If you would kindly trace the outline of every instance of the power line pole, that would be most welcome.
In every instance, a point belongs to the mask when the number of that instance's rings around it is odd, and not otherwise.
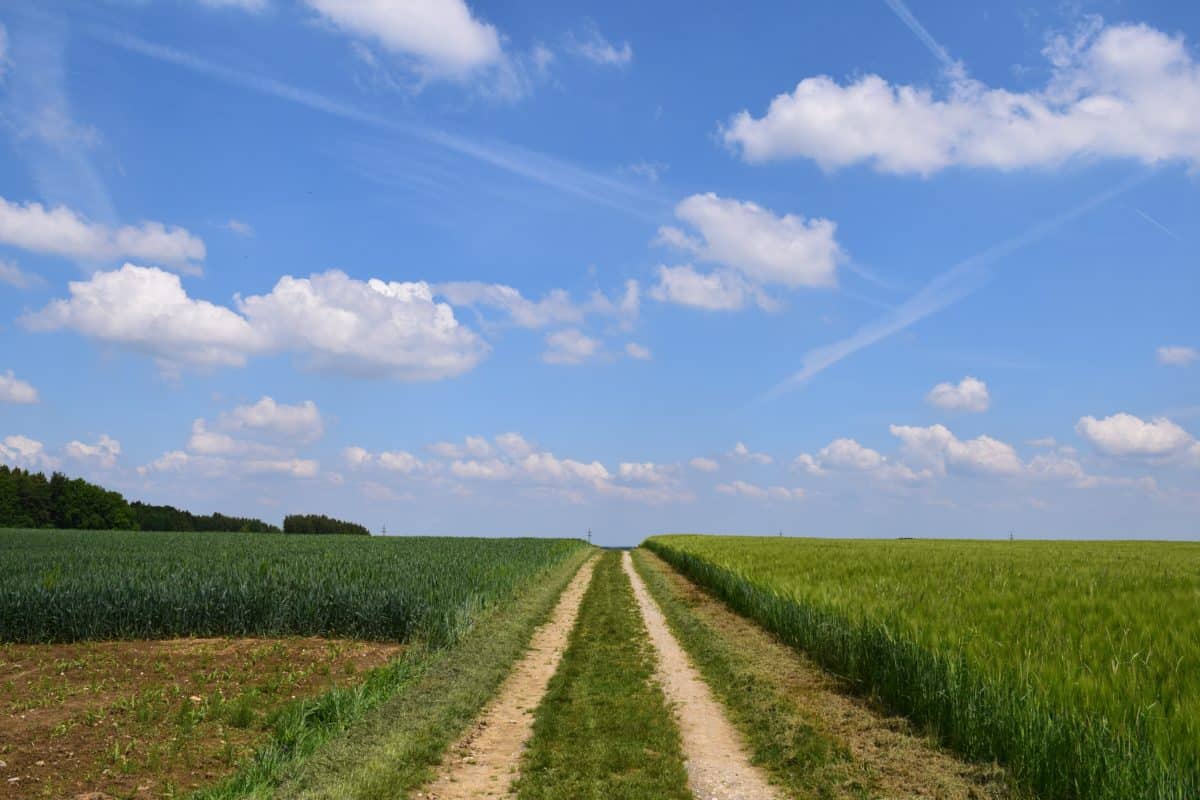
[[[589,545],[591,545],[592,537],[592,532],[590,528],[590,526],[587,530],[587,540]]]

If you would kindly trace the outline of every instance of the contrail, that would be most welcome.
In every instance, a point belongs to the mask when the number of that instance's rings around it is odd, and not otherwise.
[[[1084,215],[1150,178],[1155,173],[1151,171],[1131,178],[1065,212],[1031,227],[1024,232],[960,262],[937,277],[906,302],[861,328],[850,336],[832,344],[812,349],[804,355],[800,370],[770,390],[764,397],[771,399],[801,384],[849,356],[897,333],[968,296],[983,286],[990,277],[989,267],[999,260],[1043,239],[1064,225]]]
[[[961,69],[961,65],[951,57],[948,52],[929,32],[912,13],[902,0],[883,0],[888,6],[910,30],[942,64],[947,71],[956,71]]]
[[[272,78],[234,70],[184,51],[154,43],[133,35],[101,26],[92,26],[88,29],[94,37],[111,45],[251,91],[283,100],[322,113],[364,125],[419,139],[488,165],[554,189],[652,221],[661,217],[643,206],[666,205],[658,198],[625,182],[525,148],[493,141],[484,142],[428,126],[394,120],[314,92]]]
[[[1169,236],[1178,241],[1183,241],[1176,233],[1145,212],[1135,207],[1130,206],[1131,210],[1133,211],[1150,224]]]

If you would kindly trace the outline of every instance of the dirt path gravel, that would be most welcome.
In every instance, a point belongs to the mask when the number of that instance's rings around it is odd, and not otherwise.
[[[650,637],[659,657],[659,679],[665,694],[674,707],[679,726],[689,777],[689,787],[698,800],[774,800],[777,796],[762,772],[752,765],[739,735],[724,716],[720,706],[668,627],[665,619],[633,567],[629,552],[624,552],[622,561],[624,569],[630,579]]]
[[[512,673],[500,688],[496,698],[486,709],[468,734],[447,752],[436,780],[416,796],[436,800],[468,800],[487,797],[511,797],[510,787],[516,776],[523,749],[532,732],[533,715],[541,700],[565,650],[595,563],[594,557],[584,564],[563,593],[549,620],[535,631],[527,654],[516,664]]]

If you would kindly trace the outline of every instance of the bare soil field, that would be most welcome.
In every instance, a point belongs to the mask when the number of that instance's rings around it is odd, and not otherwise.
[[[74,797],[93,791],[116,797],[162,797],[199,787],[227,773],[265,737],[272,713],[296,698],[317,695],[332,686],[361,680],[361,674],[398,656],[404,646],[348,640],[296,637],[275,639],[228,638],[101,642],[45,645],[0,644],[0,798]]]

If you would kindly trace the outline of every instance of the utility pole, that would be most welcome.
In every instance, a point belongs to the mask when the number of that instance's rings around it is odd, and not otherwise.
[[[587,540],[589,545],[591,545],[592,535],[592,533],[590,527],[587,530]]]

